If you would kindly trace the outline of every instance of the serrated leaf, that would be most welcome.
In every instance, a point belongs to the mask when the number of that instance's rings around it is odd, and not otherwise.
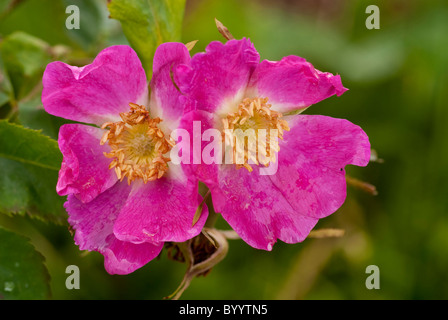
[[[53,170],[45,169],[7,159],[0,158],[0,212],[9,215],[27,215],[34,219],[63,225],[67,219],[65,210],[63,206],[65,199],[57,194],[55,188],[58,177],[58,172]]]
[[[156,48],[162,43],[180,41],[181,37],[181,31],[185,5],[185,0],[110,0],[108,6],[111,18],[121,21],[123,31],[132,47],[136,51],[140,58],[149,80],[151,78],[152,70],[152,61]]]
[[[42,134],[38,131],[26,128],[22,126],[11,123],[5,120],[0,120],[0,157],[6,158],[46,169],[58,171],[62,160],[62,155],[59,150],[57,142]]]
[[[0,212],[10,214],[27,214],[34,218],[57,223],[63,223],[66,219],[66,214],[63,206],[64,198],[57,195],[55,188],[62,159],[57,142],[35,130],[28,129],[1,119],[0,124]]]
[[[44,257],[29,243],[28,239],[12,232],[4,229],[0,227],[0,299],[19,300],[42,299],[46,299],[50,298],[51,293],[49,284],[50,278],[48,271],[44,263]]]

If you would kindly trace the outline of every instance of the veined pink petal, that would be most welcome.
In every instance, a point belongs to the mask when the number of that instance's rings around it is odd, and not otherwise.
[[[103,254],[105,259],[105,268],[108,273],[113,274],[128,274],[143,266],[154,258],[158,256],[163,247],[163,243],[158,243],[154,244],[150,243],[135,244],[121,241],[116,238],[113,233],[113,226],[116,219],[130,192],[130,188],[126,182],[118,182],[115,186],[107,190],[89,203],[83,203],[77,199],[74,195],[69,195],[65,207],[69,215],[69,222],[75,230],[75,242],[81,250],[97,251]]]
[[[182,163],[185,172],[196,177],[201,181],[207,184],[217,180],[218,168],[223,159],[218,159],[221,161],[216,161],[208,156],[211,154],[215,156],[214,151],[205,152],[208,145],[209,146],[213,147],[213,143],[218,143],[212,137],[208,137],[209,140],[202,141],[206,136],[205,132],[210,129],[214,129],[216,118],[214,114],[206,111],[194,110],[187,113],[183,116],[179,128],[186,131],[188,135],[187,136],[189,141],[185,142],[180,141],[178,145],[181,145],[185,147],[189,153],[189,157],[181,160],[187,163]],[[179,147],[181,153],[186,151]],[[206,162],[205,163],[207,157],[211,160]],[[218,139],[223,139],[220,135]],[[216,129],[215,131],[219,133]]]
[[[126,275],[145,265],[159,255],[163,248],[164,243],[157,244],[145,243],[139,244],[135,244],[118,240],[112,235],[109,240],[109,245],[101,251],[101,252],[105,258],[105,269],[110,274],[115,274]]]
[[[244,92],[246,88],[251,74],[259,62],[259,55],[251,42],[247,39],[240,40],[231,40],[223,44],[217,41],[211,42],[207,47],[205,53],[199,53],[194,55],[191,61],[191,66],[185,65],[180,65],[176,70],[176,77],[180,90],[184,93],[203,104],[203,110],[211,112],[218,112],[222,109],[230,109],[237,106],[243,97]]]
[[[284,141],[279,141],[280,151],[278,155],[278,171],[273,175],[269,176],[271,180],[291,206],[298,212],[309,217],[320,218],[330,215],[342,205],[346,197],[345,166],[351,164],[359,166],[366,166],[370,158],[370,145],[368,137],[361,128],[344,119],[337,119],[325,116],[307,115],[298,115],[290,122],[291,130],[284,133]]]
[[[157,49],[154,56],[153,67],[153,75],[150,83],[151,91],[151,101],[149,107],[152,117],[159,117],[164,120],[162,124],[167,126],[171,131],[177,127],[184,110],[183,105],[179,101],[181,93],[174,83],[174,70],[181,64],[189,65],[190,61],[190,55],[188,50],[183,43],[162,43]]]
[[[82,67],[76,67],[60,62],[53,62],[48,64],[43,76],[43,83],[42,102],[47,112],[53,115],[71,120],[100,125],[106,122],[120,121],[119,113],[129,111],[129,102],[146,105],[148,97],[148,90],[145,72],[137,55],[129,46],[121,45],[107,48],[100,52],[92,64]]]
[[[271,181],[269,176],[262,176],[255,172],[250,173],[245,169],[236,170],[232,165],[221,167],[217,185],[211,186],[211,190],[214,207],[245,242],[258,249],[271,250],[275,242],[279,239],[288,243],[295,243],[303,241],[315,225],[318,219],[304,215],[294,210],[278,189]]]
[[[101,129],[90,126],[79,124],[66,124],[60,127],[58,142],[59,147],[63,155],[63,161],[59,173],[59,177],[56,189],[59,195],[75,194],[83,202],[88,202],[115,184],[117,178],[113,170],[109,170],[110,159],[106,158],[102,152],[110,152],[109,147],[105,145],[101,146],[100,142],[103,132]]]
[[[140,181],[134,181],[132,185],[132,190],[118,217],[114,227],[114,234],[118,239],[134,243],[142,243],[147,242],[154,243],[170,241],[179,242],[185,241],[195,236],[200,233],[208,215],[208,210],[206,205],[203,206],[201,216],[199,220],[193,227],[192,225],[194,216],[202,200],[198,193],[198,183],[196,179],[189,179],[179,172],[177,177],[172,177],[173,173],[168,177],[164,177],[144,184]],[[171,165],[170,170],[174,170]]]
[[[288,56],[277,62],[265,60],[261,62],[252,75],[248,90],[248,96],[269,97],[269,102],[274,110],[282,112],[286,112],[308,107],[335,94],[340,97],[347,89],[343,87],[339,74],[335,76],[330,73],[324,73],[317,70],[308,62],[303,58],[296,56]]]

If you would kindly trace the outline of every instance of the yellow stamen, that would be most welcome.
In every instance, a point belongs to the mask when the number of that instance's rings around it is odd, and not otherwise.
[[[116,173],[117,177],[121,182],[126,176],[129,184],[136,179],[142,179],[144,183],[158,179],[162,177],[168,169],[169,158],[162,155],[170,151],[175,142],[166,138],[163,132],[158,128],[158,124],[162,121],[160,118],[151,118],[145,107],[130,102],[130,112],[120,113],[121,121],[113,123],[111,122],[104,123],[101,128],[109,128],[102,137],[100,144],[103,145],[107,142],[111,148],[111,152],[103,154],[108,158],[113,159],[109,165],[109,169],[114,169]]]
[[[267,167],[271,161],[276,162],[275,152],[279,152],[279,147],[277,142],[277,138],[283,139],[283,133],[290,130],[288,124],[285,120],[281,119],[282,115],[281,113],[271,109],[271,105],[268,102],[268,98],[245,98],[239,105],[237,111],[229,114],[221,119],[224,131],[223,137],[226,145],[233,148],[233,161],[238,169],[244,167],[250,172],[254,171],[248,163],[249,159],[257,165],[261,164]],[[239,129],[243,131],[250,129],[254,130],[256,141],[255,143],[245,143],[245,136],[236,136],[234,131]],[[237,154],[241,155],[244,151],[244,156],[243,163],[237,163]],[[264,138],[260,140],[258,130],[264,129],[266,133]],[[270,134],[276,131],[276,136]],[[241,151],[241,145],[245,147]]]

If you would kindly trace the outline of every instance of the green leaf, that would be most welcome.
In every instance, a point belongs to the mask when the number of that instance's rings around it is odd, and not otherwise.
[[[31,35],[41,39],[52,45],[61,44],[70,45],[71,41],[66,31],[65,21],[68,16],[65,12],[66,8],[61,0],[33,0],[19,1],[15,0],[13,6],[8,8],[13,10],[6,10],[6,16],[0,18],[0,32],[4,37],[17,30],[21,30]]]
[[[0,158],[0,166],[2,169],[0,176],[0,212],[9,215],[28,215],[32,218],[61,225],[66,224],[67,216],[63,206],[65,198],[58,195],[55,189],[58,177],[58,172],[53,170],[45,169],[7,159]]]
[[[44,263],[44,258],[29,242],[27,238],[1,228],[0,229],[0,299],[21,300],[28,300],[32,299],[39,300],[50,298],[51,294],[49,282],[50,278],[48,271]]]
[[[162,43],[180,41],[181,37],[182,24],[185,6],[185,0],[110,0],[108,6],[111,18],[119,20],[121,23],[123,31],[131,45],[140,57],[149,80],[152,74],[152,61],[156,48]]]
[[[2,120],[0,124],[0,165],[1,169],[0,180],[0,212],[11,214],[29,215],[34,218],[61,224],[66,220],[66,214],[63,206],[64,198],[57,195],[55,188],[58,176],[58,171],[61,165],[62,157],[56,141],[42,134],[38,131],[30,129]]]
[[[43,40],[51,45],[66,45],[72,47],[72,49],[79,49],[90,50],[92,46],[96,46],[101,40],[101,29],[106,19],[103,0],[25,0],[9,0],[10,4],[3,4],[4,0],[0,0],[0,34],[6,36],[17,30],[20,30]],[[80,29],[66,29],[66,19],[72,14],[65,9],[70,5],[76,5],[79,9]]]
[[[23,32],[14,32],[5,38],[2,42],[0,47],[1,51],[1,56],[5,70],[11,82],[16,99],[21,98],[35,87],[41,80],[43,71],[48,63],[51,62],[51,47],[45,42],[37,38]]]
[[[62,156],[60,152],[56,141],[48,137],[43,135],[38,131],[27,128],[1,120],[0,123],[0,157],[6,158],[42,168],[58,171],[62,161]]]

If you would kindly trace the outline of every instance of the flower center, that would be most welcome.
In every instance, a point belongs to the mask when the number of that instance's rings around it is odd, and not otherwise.
[[[103,154],[108,158],[113,159],[109,165],[109,169],[114,169],[119,180],[121,181],[127,176],[129,184],[136,179],[140,178],[146,183],[161,178],[168,169],[168,163],[171,159],[164,156],[174,145],[174,141],[167,139],[158,125],[162,120],[159,118],[152,119],[145,107],[130,102],[130,112],[120,113],[121,121],[113,123],[111,122],[104,123],[101,127],[102,129],[109,128],[102,137],[100,144],[103,145],[107,142],[111,148],[111,152]]]
[[[271,109],[271,105],[267,103],[269,98],[246,98],[238,105],[238,109],[235,113],[230,113],[222,119],[224,130],[223,137],[225,141],[226,149],[230,147],[232,155],[232,159],[238,169],[244,167],[251,173],[253,169],[249,163],[258,165],[261,164],[267,167],[270,163],[276,161],[275,152],[279,152],[278,138],[283,139],[283,132],[290,130],[287,122],[281,118],[281,113]],[[249,143],[245,143],[247,137]]]

